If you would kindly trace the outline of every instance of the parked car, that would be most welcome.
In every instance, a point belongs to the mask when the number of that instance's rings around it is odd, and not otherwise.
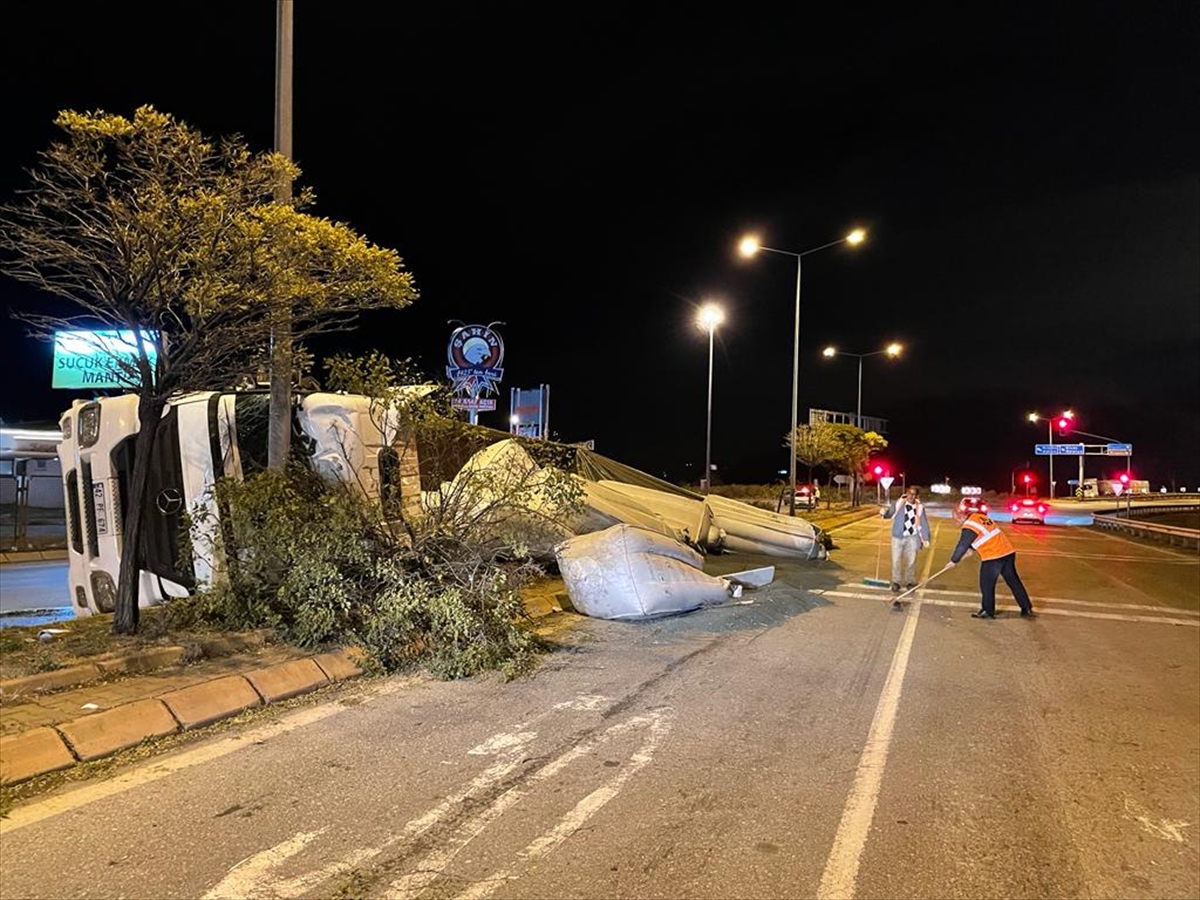
[[[985,514],[989,511],[988,505],[983,501],[981,497],[974,495],[963,496],[958,505],[959,511],[967,515],[978,512]]]
[[[817,507],[820,496],[819,486],[805,483],[798,483],[796,487],[795,504],[797,508],[813,509]],[[785,486],[782,496],[782,505],[790,507],[788,491]]]
[[[1012,514],[1012,522],[1028,522],[1038,524],[1045,524],[1045,516],[1049,508],[1045,501],[1035,498],[1022,498],[1012,500],[1009,504],[1009,509]]]

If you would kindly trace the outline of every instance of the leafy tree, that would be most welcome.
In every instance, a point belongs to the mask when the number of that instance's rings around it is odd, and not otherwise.
[[[825,421],[815,424],[798,426],[794,434],[789,439],[785,439],[784,445],[791,447],[797,461],[806,465],[808,469],[808,484],[813,482],[813,468],[828,462],[838,453],[839,447],[834,438],[833,426]]]
[[[854,503],[858,503],[858,475],[866,465],[872,454],[885,449],[888,444],[887,440],[877,433],[864,431],[856,426],[841,424],[828,424],[834,449],[827,461],[841,472],[854,477],[855,491]]]
[[[72,317],[30,312],[18,315],[38,337],[51,338],[56,330],[90,328],[122,330],[136,337],[128,355],[112,355],[111,366],[139,399],[139,430],[124,522],[126,551],[122,557],[113,627],[116,633],[136,632],[138,555],[151,456],[161,412],[171,397],[187,391],[229,388],[248,368],[249,357],[267,347],[272,313],[281,309],[291,314],[295,339],[348,325],[360,309],[407,306],[418,296],[397,252],[372,245],[347,226],[301,212],[313,194],[302,190],[289,206],[273,202],[273,188],[282,179],[294,180],[300,173],[283,155],[251,152],[239,138],[213,141],[171,116],[144,105],[130,119],[102,112],[63,111],[55,121],[65,136],[42,152],[18,201],[0,208],[0,246],[3,272],[68,301],[80,312]]]

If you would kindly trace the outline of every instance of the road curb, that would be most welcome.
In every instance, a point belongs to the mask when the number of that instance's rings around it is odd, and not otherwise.
[[[318,655],[313,659],[331,682],[338,681],[364,674],[364,669],[359,665],[365,657],[362,649],[352,647]]]
[[[184,730],[189,730],[209,724],[261,705],[263,700],[246,678],[240,674],[226,676],[163,694],[158,697],[167,707]]]
[[[52,691],[75,687],[99,680],[102,676],[96,663],[86,663],[61,669],[0,681],[0,699],[11,700],[27,694],[36,693],[47,693]]]
[[[247,673],[246,678],[266,703],[277,702],[315,689],[330,682],[325,673],[311,657],[282,663]]]
[[[67,549],[58,550],[32,551],[16,551],[0,552],[0,564],[12,564],[26,562],[51,561],[58,561],[68,559]]]
[[[113,754],[147,740],[201,727],[250,709],[307,693],[329,684],[362,675],[364,652],[353,646],[237,674],[218,676],[200,683],[139,700],[53,726],[42,726],[0,739],[0,784],[7,786]]]
[[[0,738],[0,784],[16,783],[34,777],[74,766],[77,761],[60,734],[53,727],[43,726],[12,736]]]
[[[133,746],[148,738],[165,736],[180,731],[180,726],[167,707],[157,698],[140,700],[56,726],[79,760],[84,762],[94,760]]]
[[[823,522],[814,522],[824,531],[829,532],[853,523],[879,515],[879,507],[873,506],[866,509],[837,516]]]

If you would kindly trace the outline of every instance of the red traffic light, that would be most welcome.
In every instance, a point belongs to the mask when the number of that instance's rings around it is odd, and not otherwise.
[[[882,475],[884,471],[883,467],[878,465],[874,467],[873,471],[876,476]]]
[[[1028,485],[1032,483],[1034,479],[1031,473],[1025,473],[1022,477],[1022,484]]]
[[[1130,477],[1128,473],[1120,473],[1119,479],[1122,484],[1126,485],[1130,482]]]
[[[1057,426],[1060,430],[1065,432],[1070,428],[1071,422],[1070,418],[1064,417],[1060,417],[1057,421]]]

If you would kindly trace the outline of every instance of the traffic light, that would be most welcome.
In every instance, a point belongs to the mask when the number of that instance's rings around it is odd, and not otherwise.
[[[1060,416],[1056,421],[1058,429],[1063,432],[1067,432],[1072,424],[1072,420],[1065,416]]]
[[[1123,485],[1128,486],[1130,479],[1129,473],[1121,473],[1119,476],[1119,480]]]

